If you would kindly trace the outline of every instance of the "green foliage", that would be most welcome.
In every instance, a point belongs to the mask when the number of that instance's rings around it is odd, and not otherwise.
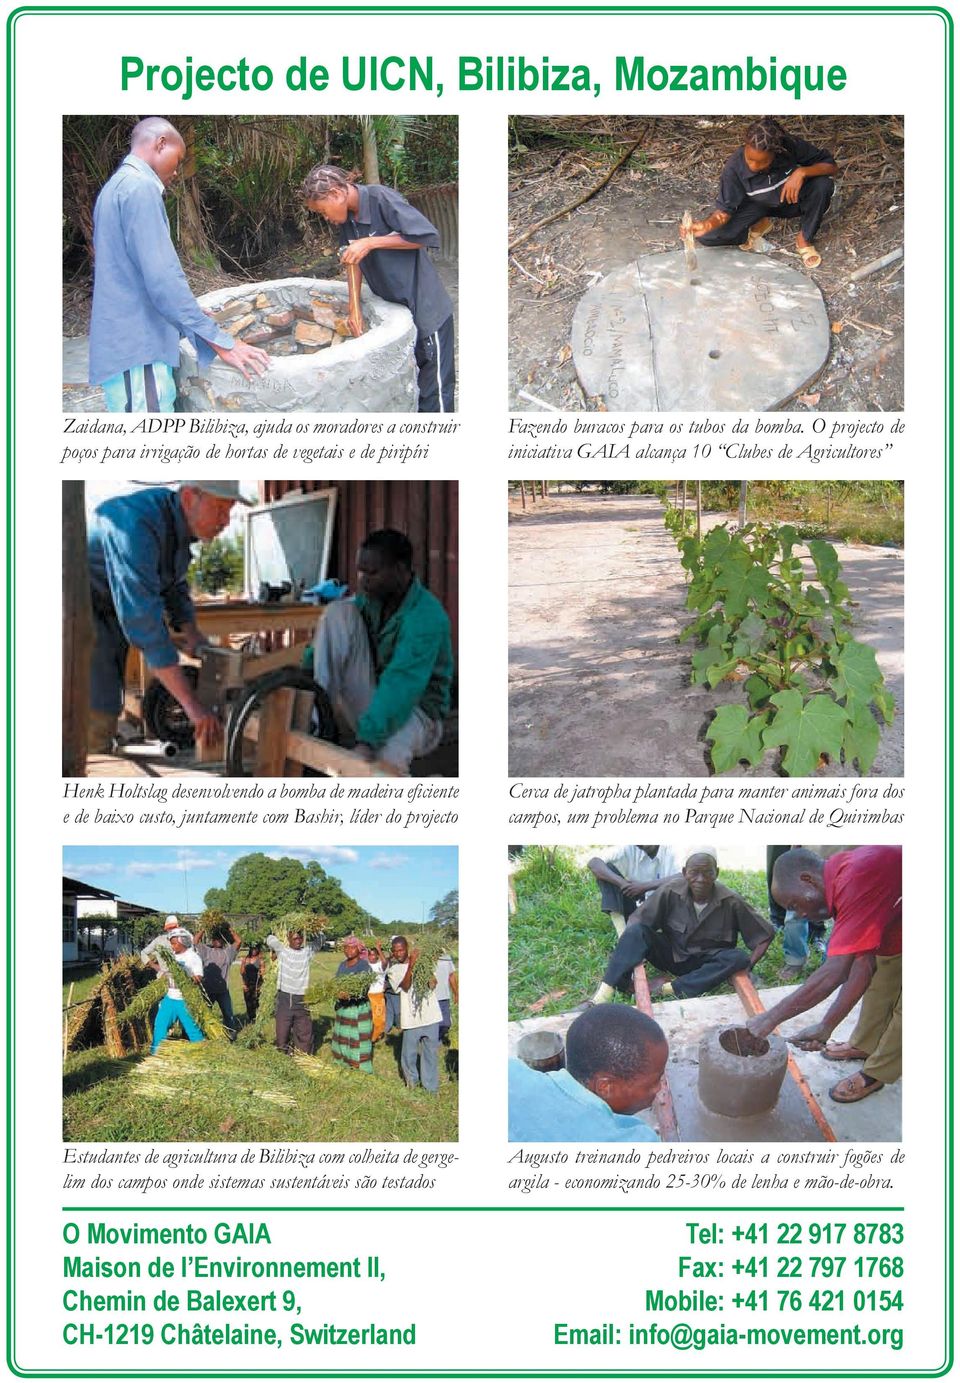
[[[442,898],[433,904],[429,913],[430,923],[448,929],[452,935],[456,935],[458,930],[459,904],[459,891],[455,889],[450,891]]]
[[[201,545],[198,553],[191,563],[186,576],[192,589],[211,595],[224,594],[238,594],[242,591],[244,582],[244,544],[241,534],[231,537],[217,536],[211,541]]]
[[[205,906],[231,914],[257,914],[270,923],[294,913],[310,915],[310,935],[322,930],[331,940],[382,925],[343,890],[338,880],[327,873],[317,861],[304,862],[288,857],[274,859],[259,851],[241,857],[232,863],[225,886],[208,890],[204,897]],[[266,925],[258,934],[262,937],[272,928]],[[318,918],[324,918],[322,926],[318,925]]]
[[[117,1023],[121,1025],[133,1022],[138,1019],[147,1017],[154,1006],[165,996],[168,986],[165,976],[160,975],[140,988],[132,1000],[122,1011],[117,1014]]]
[[[714,770],[727,773],[743,761],[755,767],[769,748],[783,748],[781,767],[788,776],[808,776],[825,760],[856,764],[861,774],[870,772],[878,748],[880,731],[875,712],[889,725],[895,712],[873,649],[853,639],[850,593],[843,581],[836,548],[819,538],[807,544],[816,579],[794,551],[800,539],[795,527],[749,524],[738,532],[714,526],[700,542],[688,534],[675,509],[668,509],[664,523],[676,538],[682,564],[690,578],[686,605],[697,614],[680,635],[699,644],[691,659],[691,682],[713,688],[728,680],[742,683],[748,705],[725,705],[717,711],[707,731]]]
[[[309,1007],[330,1004],[342,999],[356,1000],[365,998],[377,976],[370,970],[353,973],[336,974],[312,986],[304,996],[304,1002]]]
[[[446,940],[442,933],[428,928],[423,928],[413,940],[410,948],[418,953],[411,972],[410,992],[416,1005],[420,1005],[433,988],[434,974],[436,964],[446,948]]]
[[[279,963],[270,952],[271,959],[264,971],[257,1011],[253,1022],[245,1025],[241,1030],[236,1040],[238,1046],[249,1048],[272,1044],[275,1040],[275,1020],[279,970]]]

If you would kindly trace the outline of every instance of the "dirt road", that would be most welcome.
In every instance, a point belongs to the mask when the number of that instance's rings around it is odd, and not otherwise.
[[[663,528],[663,506],[652,496],[557,495],[510,521],[510,773],[514,776],[570,776],[703,777],[709,774],[704,732],[718,705],[744,699],[740,687],[724,683],[714,691],[689,684],[691,644],[677,645],[676,638],[690,617],[686,609],[684,575],[672,537]],[[838,545],[837,549],[856,609],[855,637],[872,645],[898,708],[893,726],[884,728],[871,777],[903,774],[903,553],[894,549]],[[757,768],[740,767],[732,776],[766,777],[776,772],[773,750]],[[858,777],[856,770],[831,763],[817,775]],[[704,519],[709,526],[736,516],[715,514]]]

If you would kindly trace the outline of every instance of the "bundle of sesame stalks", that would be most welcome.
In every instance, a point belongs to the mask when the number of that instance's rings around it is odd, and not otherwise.
[[[236,1045],[246,1048],[251,1048],[274,1042],[275,1033],[275,1019],[279,966],[277,960],[273,960],[267,965],[264,975],[256,1015],[253,1021],[242,1028],[236,1039]]]
[[[418,951],[418,955],[411,974],[410,992],[416,1005],[420,1005],[431,990],[436,964],[446,948],[446,941],[441,931],[425,930],[412,941],[410,949]]]
[[[180,991],[190,1016],[201,1030],[205,1039],[212,1041],[228,1041],[227,1031],[218,1011],[209,1001],[200,987],[183,970],[171,949],[165,946],[159,946],[155,954],[157,958],[168,971]]]
[[[299,1050],[294,1050],[293,1058],[301,1073],[311,1079],[319,1081],[329,1081],[335,1078],[337,1073],[334,1067],[330,1064],[313,1055],[309,1055]]]
[[[146,1058],[133,1069],[133,1075],[136,1079],[138,1094],[146,1098],[182,1098],[184,1093],[183,1079],[186,1065],[203,1059],[203,1044],[164,1040],[157,1053]]]
[[[366,998],[370,987],[376,978],[372,971],[359,972],[335,975],[311,987],[304,997],[305,1004],[310,1007],[339,1000],[355,1001]]]
[[[132,1000],[117,1016],[117,1024],[125,1024],[148,1016],[155,1005],[163,998],[167,991],[168,985],[165,977],[160,975],[137,992]]]

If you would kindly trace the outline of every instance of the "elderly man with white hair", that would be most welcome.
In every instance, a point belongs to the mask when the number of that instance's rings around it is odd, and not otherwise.
[[[634,967],[646,961],[675,978],[659,977],[650,983],[651,993],[690,999],[711,991],[737,972],[754,967],[765,953],[775,933],[771,924],[734,891],[718,883],[717,853],[712,847],[699,847],[687,852],[680,880],[666,883],[645,898],[611,954],[604,976],[591,1004],[609,1002],[617,988],[629,983]],[[737,945],[741,937],[749,951]]]

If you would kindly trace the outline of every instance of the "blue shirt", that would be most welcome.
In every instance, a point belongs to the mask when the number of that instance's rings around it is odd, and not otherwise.
[[[93,217],[95,266],[90,333],[90,382],[97,385],[130,368],[161,361],[173,368],[179,364],[181,335],[191,339],[201,366],[208,364],[214,355],[207,342],[229,349],[236,344],[233,337],[221,330],[196,302],[185,277],[171,239],[169,224],[163,202],[163,184],[148,164],[130,153],[98,194]]]
[[[419,249],[378,249],[371,252],[359,263],[363,278],[374,293],[386,301],[406,306],[413,316],[419,336],[427,336],[436,331],[453,313],[452,303],[426,250],[440,246],[439,234],[432,223],[398,193],[389,187],[357,184],[359,206],[338,229],[339,244],[343,246],[354,240],[395,233],[424,247]]]
[[[509,1089],[508,1139],[513,1142],[621,1142],[660,1141],[657,1133],[637,1117],[617,1114],[603,1100],[573,1078],[565,1069],[554,1072],[536,1072],[518,1059],[512,1057],[509,1061]]]
[[[193,539],[186,522],[177,491],[159,486],[108,499],[96,508],[88,533],[88,560],[94,609],[114,610],[127,641],[142,651],[150,667],[171,667],[180,661],[164,618],[165,612],[176,627],[195,622],[195,612],[186,581]]]

